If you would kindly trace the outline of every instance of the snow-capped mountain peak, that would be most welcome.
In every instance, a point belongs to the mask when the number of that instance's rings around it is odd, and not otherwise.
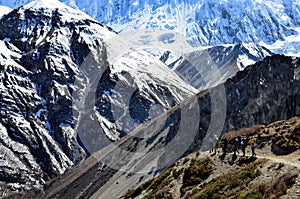
[[[287,38],[292,37],[299,37],[300,17],[300,0],[294,0],[287,1],[277,0],[268,1],[256,0],[231,1],[225,0],[220,1],[204,0],[197,1],[193,0],[188,1],[184,0],[165,0],[157,1],[147,0],[143,1],[139,0],[97,0],[93,1],[77,0],[59,0],[67,5],[84,12],[96,19],[101,23],[113,28],[117,32],[126,32],[134,30],[149,29],[170,30],[184,35],[189,43],[195,46],[214,46],[226,44],[235,44],[243,42],[258,43],[267,47],[271,44],[272,52],[278,53],[291,54],[295,55],[299,54],[299,41],[290,42]],[[16,0],[12,1],[0,1],[2,5],[15,8],[31,1],[29,0]],[[43,1],[39,2],[42,6],[53,7],[59,6],[64,8],[65,6],[56,1]],[[281,41],[280,45],[272,45],[277,41]],[[285,50],[281,47],[288,48]]]
[[[23,6],[24,9],[28,9],[32,7],[39,8],[55,9],[60,8],[64,9],[65,8],[69,9],[69,7],[68,7],[64,4],[57,0],[50,0],[52,1],[46,0],[35,0],[31,2],[30,3]]]
[[[4,6],[0,6],[0,19],[3,15],[7,14],[13,10],[14,9]]]
[[[85,13],[81,11],[70,7],[63,3],[58,0],[35,0],[21,7],[21,10],[41,10],[41,9],[45,12],[49,12],[55,10],[60,10],[58,11],[62,12],[62,17],[64,17],[66,19],[77,19],[75,20],[87,19],[95,21],[92,17]]]
[[[227,44],[235,44],[243,42],[248,42],[256,43],[263,42],[268,45],[272,44],[278,40],[283,41],[286,37],[300,35],[296,28],[300,26],[300,4],[299,0],[284,1],[280,0],[265,1],[259,0],[254,1],[250,0],[236,1],[220,0],[214,1],[209,0],[193,1],[179,0],[145,1],[127,0],[129,1],[111,0],[98,0],[91,3],[80,0],[61,0],[67,4],[80,9],[92,16],[102,23],[111,27],[118,32],[125,32],[133,30],[148,29],[171,30],[183,34],[190,43],[195,46],[213,46]],[[282,53],[282,48],[273,48],[275,52]],[[292,45],[299,45],[299,41]]]

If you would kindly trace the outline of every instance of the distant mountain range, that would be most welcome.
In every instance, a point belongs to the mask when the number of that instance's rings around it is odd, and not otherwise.
[[[225,0],[203,0],[199,1],[193,0],[163,0],[159,1],[141,0],[130,0],[126,1],[114,0],[98,0],[94,1],[72,0],[63,0],[61,1],[74,8],[82,10],[102,23],[113,28],[116,32],[124,32],[136,29],[151,29],[155,28],[169,30],[183,34],[192,45],[197,46],[213,46],[225,44],[234,44],[244,42],[250,42],[263,45],[268,46],[276,53],[284,53],[290,55],[299,55],[300,1],[296,0],[281,1],[281,0],[264,1],[258,0],[229,1]],[[16,0],[14,1],[0,1],[0,5],[4,5],[13,8],[15,8],[29,2],[25,0],[21,1]]]

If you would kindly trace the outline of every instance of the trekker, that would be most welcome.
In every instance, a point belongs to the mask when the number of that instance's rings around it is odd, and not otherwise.
[[[218,137],[216,137],[216,140],[214,148],[215,146],[215,153],[218,153],[219,143],[220,141]],[[213,149],[212,148],[212,150],[213,150]]]
[[[223,138],[222,141],[222,149],[224,154],[226,154],[227,150],[228,142],[227,138]]]
[[[241,142],[241,138],[239,135],[236,139],[235,137],[234,144],[234,153],[236,156],[236,151],[239,155],[239,150],[238,150],[240,147]]]
[[[241,140],[241,149],[243,154],[242,157],[245,157],[245,152],[247,144],[247,140],[244,136]]]
[[[256,156],[255,149],[257,145],[257,140],[254,138],[250,140],[249,143],[251,147],[252,155],[252,157]]]

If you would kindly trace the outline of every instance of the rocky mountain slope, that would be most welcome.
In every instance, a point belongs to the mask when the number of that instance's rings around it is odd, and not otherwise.
[[[146,53],[133,50],[129,50],[118,54],[114,41],[122,42],[119,37],[111,30],[80,11],[71,8],[58,1],[41,0],[32,2],[5,15],[0,20],[0,123],[1,161],[0,165],[1,197],[11,191],[39,188],[44,185],[46,181],[64,172],[84,159],[86,155],[96,151],[125,135],[139,124],[161,113],[197,91],[182,80],[171,70],[162,63]]]
[[[192,97],[158,117],[138,127],[127,136],[112,145],[110,145],[96,153],[85,162],[84,166],[80,166],[51,184],[46,193],[46,197],[56,196],[62,198],[66,195],[73,197],[92,198],[117,198],[161,172],[163,168],[187,154],[198,150],[205,151],[209,150],[214,144],[215,136],[219,136],[229,131],[258,124],[268,124],[283,119],[287,119],[300,114],[299,93],[299,60],[279,55],[275,55],[253,65],[240,72],[234,77],[228,80],[223,84],[208,90],[203,91]]]
[[[128,192],[122,199],[131,198],[224,198],[236,197],[239,198],[300,198],[300,178],[299,174],[300,168],[300,118],[296,117],[286,121],[280,121],[266,126],[254,127],[250,129],[242,129],[225,135],[229,140],[228,152],[225,155],[220,148],[217,154],[207,152],[201,153],[194,153],[168,166],[161,174],[137,188]],[[251,157],[251,151],[249,146],[247,149],[247,157],[241,157],[241,154],[234,155],[231,150],[233,148],[234,138],[239,135],[244,136],[249,136],[249,139],[258,138],[258,147],[256,151],[257,157]],[[276,156],[277,151],[285,151],[291,149],[282,156]],[[275,144],[277,149],[274,152]]]

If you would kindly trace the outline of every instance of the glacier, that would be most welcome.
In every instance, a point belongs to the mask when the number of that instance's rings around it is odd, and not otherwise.
[[[143,0],[129,0],[125,1],[115,0],[87,1],[77,0],[63,0],[63,2],[75,8],[82,10],[102,23],[113,28],[117,32],[126,32],[137,29],[147,29],[170,30],[178,33],[184,35],[192,46],[213,46],[225,44],[234,44],[244,42],[262,43],[266,47],[273,44],[277,41],[285,42],[282,46],[289,46],[285,43],[291,43],[285,38],[293,36],[299,36],[300,16],[300,0],[294,0],[285,1],[279,0],[265,1],[257,0],[236,0],[232,1],[224,0],[202,0],[198,1],[192,0],[163,0],[159,1]],[[289,54],[290,50],[284,51],[281,47],[277,46],[272,48],[274,52]],[[299,46],[299,40],[290,44]],[[293,50],[291,54],[299,54]]]
[[[288,54],[297,55],[297,46],[299,46],[299,40],[291,42],[287,39],[292,36],[299,37],[300,17],[300,0],[290,0],[286,1],[278,0],[263,1],[259,0],[235,0],[231,1],[225,0],[162,0],[158,1],[146,0],[97,0],[93,1],[77,0],[62,0],[60,1],[74,8],[79,9],[96,19],[100,22],[112,28],[117,32],[121,32],[125,33],[133,30],[148,29],[169,30],[183,35],[192,46],[213,46],[225,44],[234,44],[244,42],[260,43],[265,46],[273,45],[277,40],[284,44],[269,47],[275,52]],[[31,1],[29,0],[16,0],[12,1],[0,1],[0,5],[15,8]],[[283,50],[282,46],[288,47],[288,43],[296,47],[289,50]]]

